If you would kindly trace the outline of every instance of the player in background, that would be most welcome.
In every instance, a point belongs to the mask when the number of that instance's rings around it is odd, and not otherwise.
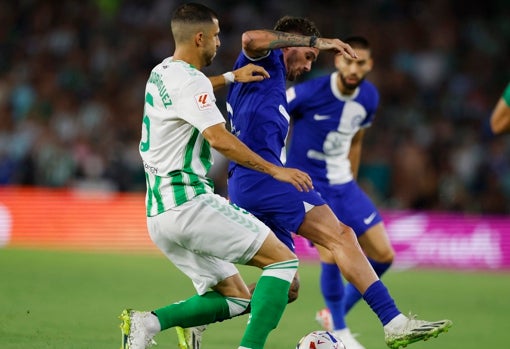
[[[300,192],[291,186],[260,174],[242,165],[231,162],[229,168],[228,190],[231,201],[248,210],[269,226],[290,249],[294,250],[291,232],[295,232],[329,250],[344,275],[358,290],[382,323],[387,345],[393,349],[421,340],[427,339],[447,330],[452,325],[450,320],[430,322],[407,317],[400,312],[386,287],[377,276],[360,247],[352,229],[338,220],[331,209],[316,191]],[[351,47],[338,39],[321,38],[317,29],[312,22],[304,18],[284,17],[277,22],[274,30],[252,30],[242,33],[242,50],[235,64],[235,69],[250,63],[259,65],[267,70],[271,78],[249,84],[231,84],[227,98],[227,109],[231,123],[231,131],[245,144],[269,162],[281,167],[290,118],[287,111],[286,80],[293,80],[304,72],[308,72],[321,50],[327,50],[352,58],[357,58]]]
[[[213,192],[213,184],[206,174],[212,163],[211,146],[228,158],[269,177],[289,183],[298,192],[312,188],[311,180],[305,172],[272,164],[251,151],[225,128],[225,121],[215,102],[213,87],[223,85],[230,79],[237,80],[242,76],[248,80],[260,80],[268,78],[267,71],[259,67],[251,66],[209,80],[200,70],[211,63],[220,44],[218,16],[209,8],[199,4],[190,3],[179,6],[172,15],[171,28],[176,46],[173,56],[166,58],[152,70],[146,86],[142,136],[139,149],[145,170],[147,188],[146,203],[147,226],[151,239],[168,258],[173,263],[192,280],[197,293],[189,298],[157,309],[151,312],[126,309],[121,313],[122,349],[143,349],[152,346],[154,334],[169,328],[179,326],[184,328],[227,319],[241,313],[251,304],[251,315],[239,347],[245,349],[262,349],[269,334],[277,325],[287,303],[289,287],[298,267],[298,261],[294,253],[276,238],[270,229],[246,211],[232,205],[227,200]],[[252,296],[233,262],[262,268],[257,288]],[[132,285],[127,278],[125,287],[137,287],[141,290],[152,285]]]
[[[353,229],[363,250],[379,278],[392,264],[394,253],[378,210],[356,182],[365,131],[372,123],[379,103],[379,94],[376,87],[364,79],[372,69],[373,63],[369,42],[363,37],[351,37],[343,40],[354,49],[359,59],[355,60],[345,55],[335,55],[334,62],[337,69],[334,73],[298,84],[287,90],[288,108],[293,124],[287,152],[287,166],[300,168],[308,172],[314,182],[314,187],[341,221]],[[317,245],[321,263],[320,287],[327,308],[318,312],[315,317],[326,330],[333,331],[345,344],[348,349],[365,349],[351,333],[345,322],[345,315],[362,296],[352,283],[347,284],[345,291],[341,273],[330,250]]]
[[[504,91],[502,95],[499,99],[491,115],[490,120],[490,125],[491,129],[494,134],[499,134],[506,133],[510,132],[510,82]]]

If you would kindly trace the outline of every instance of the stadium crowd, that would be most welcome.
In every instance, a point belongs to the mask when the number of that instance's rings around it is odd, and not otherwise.
[[[503,0],[479,2],[424,0],[405,1],[393,0],[328,1],[260,0],[242,1],[227,0],[223,1],[200,1],[215,9],[221,17],[221,47],[212,66],[204,70],[209,74],[219,74],[230,70],[239,50],[241,33],[249,28],[272,28],[276,19],[285,14],[306,16],[317,23],[324,36],[341,38],[353,34],[365,35],[372,44],[376,64],[369,78],[381,91],[381,103],[374,124],[366,133],[359,181],[381,208],[443,210],[490,214],[510,214],[510,136],[492,136],[487,123],[493,107],[510,79],[510,9]],[[125,191],[145,191],[145,181],[138,153],[145,83],[151,68],[172,52],[173,46],[168,26],[169,15],[178,2],[170,0],[129,0],[61,1],[26,0],[0,2],[0,179],[0,185],[29,185]],[[219,194],[226,194],[225,163],[219,156],[213,172]],[[328,53],[322,55],[307,78],[333,71]],[[219,107],[224,109],[225,91],[217,93]]]

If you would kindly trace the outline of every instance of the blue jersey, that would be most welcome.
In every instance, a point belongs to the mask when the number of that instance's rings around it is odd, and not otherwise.
[[[287,91],[288,103],[288,110],[293,120],[293,126],[292,135],[287,155],[287,166],[299,168],[308,172],[314,181],[314,185],[329,185],[347,183],[353,179],[350,163],[348,157],[352,139],[359,129],[370,125],[374,117],[379,100],[379,94],[374,85],[364,80],[351,96],[342,95],[337,86],[337,72],[330,75],[313,79],[294,86]]]
[[[289,127],[290,118],[287,112],[286,87],[286,71],[281,50],[271,50],[267,56],[252,61],[241,52],[233,69],[252,63],[262,66],[269,72],[271,78],[247,84],[235,83],[231,85],[227,98],[227,106],[232,132],[253,151],[271,163],[282,166],[282,157],[285,151],[285,142]],[[300,192],[291,184],[278,181],[266,174],[246,168],[231,161],[229,166],[228,192],[231,201],[241,207],[249,211],[271,228],[282,242],[286,244],[290,249],[294,250],[291,233],[296,232],[303,220],[306,212],[310,207],[325,204],[324,200],[315,191],[307,192]]]
[[[348,157],[352,139],[359,130],[370,125],[374,117],[379,100],[379,94],[374,85],[364,80],[351,96],[342,95],[337,86],[337,72],[330,75],[310,80],[294,86],[287,91],[289,113],[293,121],[293,128],[287,156],[286,166],[298,168],[310,174],[316,189],[341,221],[353,228],[357,236],[362,235],[371,227],[382,221],[380,214],[370,199],[357,184],[353,177],[350,162]]]
[[[282,165],[282,156],[284,152],[285,140],[288,131],[290,118],[287,112],[286,87],[286,73],[281,50],[271,50],[267,56],[255,61],[248,58],[242,52],[239,56],[233,69],[237,69],[249,63],[254,63],[263,67],[269,72],[270,78],[259,82],[247,83],[236,83],[231,85],[227,98],[227,109],[229,116],[231,131],[252,150],[268,161],[277,165]],[[230,163],[230,169],[238,164]]]

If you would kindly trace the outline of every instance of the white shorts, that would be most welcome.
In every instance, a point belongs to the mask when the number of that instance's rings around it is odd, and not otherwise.
[[[147,217],[148,230],[152,240],[171,262],[191,279],[198,294],[204,294],[209,289],[228,277],[238,273],[237,269],[232,263],[245,264],[253,258],[270,232],[269,228],[248,212],[232,205],[224,198],[215,194],[202,194],[179,206],[153,217]]]

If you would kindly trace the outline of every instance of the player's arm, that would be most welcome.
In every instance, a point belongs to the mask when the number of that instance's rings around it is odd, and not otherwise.
[[[490,120],[491,129],[494,134],[499,134],[507,132],[510,132],[510,107],[502,96],[498,101],[492,114]]]
[[[247,31],[242,34],[242,46],[243,50],[249,57],[254,58],[265,56],[270,50],[288,47],[312,47],[321,50],[330,50],[334,51],[338,54],[347,54],[356,60],[357,56],[351,46],[338,39],[319,38],[315,36],[306,36],[294,33],[290,33],[272,30],[260,29],[262,30],[253,30]]]
[[[208,77],[212,84],[214,92],[215,91],[220,88],[227,86],[231,83],[236,82],[246,83],[260,81],[270,77],[269,74],[263,67],[256,65],[250,63],[236,70],[222,74],[222,75]]]
[[[209,142],[211,146],[227,158],[241,165],[254,170],[271,175],[274,179],[292,184],[298,191],[308,191],[313,188],[312,181],[308,174],[296,169],[277,166],[265,160],[257,154],[252,151],[243,143],[226,129],[224,123],[220,123],[206,128],[202,133],[205,139]]]
[[[359,168],[361,156],[362,148],[362,144],[365,132],[364,128],[358,131],[354,136],[351,141],[351,145],[348,157],[351,164],[351,170],[353,174],[354,179],[357,179]]]

